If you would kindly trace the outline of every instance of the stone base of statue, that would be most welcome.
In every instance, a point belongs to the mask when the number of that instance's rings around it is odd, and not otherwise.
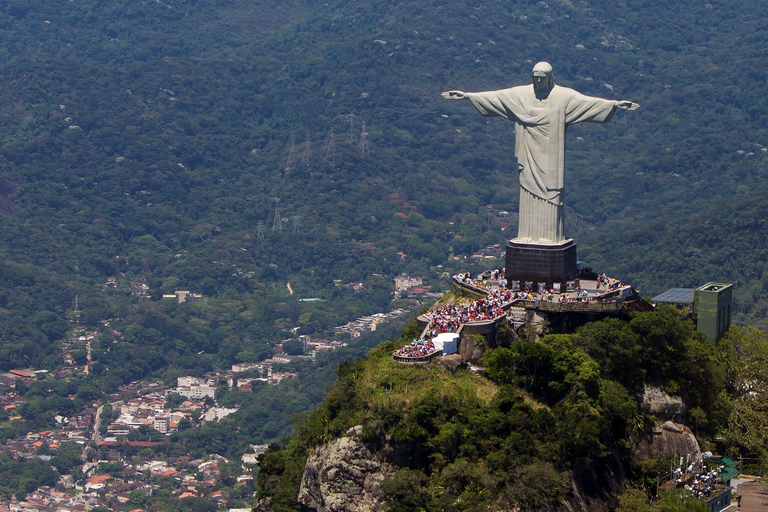
[[[571,238],[556,244],[546,244],[521,241],[517,239],[508,240],[506,249],[505,272],[509,288],[524,290],[528,288],[534,292],[553,289],[564,292],[570,288],[575,288],[578,284],[577,252],[576,246]]]

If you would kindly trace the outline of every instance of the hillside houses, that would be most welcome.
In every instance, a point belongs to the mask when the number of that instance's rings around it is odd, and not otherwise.
[[[378,325],[386,321],[405,313],[405,310],[399,308],[387,313],[378,313],[361,317],[349,323],[333,328],[336,334],[348,333],[353,338],[359,337],[362,333],[375,331]]]
[[[188,376],[186,377],[177,377],[177,386],[175,390],[179,395],[195,400],[202,400],[206,398],[215,398],[215,393],[218,385],[214,379],[200,379]]]

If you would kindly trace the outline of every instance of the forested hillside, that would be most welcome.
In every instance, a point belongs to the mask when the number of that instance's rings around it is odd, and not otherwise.
[[[322,334],[354,317],[388,308],[392,277],[406,271],[438,284],[440,271],[465,267],[448,257],[469,254],[486,244],[504,242],[513,231],[518,202],[511,124],[482,118],[468,103],[446,102],[438,94],[447,89],[482,90],[526,83],[536,60],[551,61],[557,82],[592,95],[640,102],[641,110],[617,115],[609,124],[574,127],[568,134],[568,234],[576,239],[584,263],[628,281],[647,295],[711,280],[735,281],[737,321],[766,326],[767,297],[762,282],[767,226],[759,213],[768,207],[763,176],[768,160],[768,111],[765,100],[767,4],[754,0],[727,2],[490,2],[384,1],[369,5],[344,2],[47,1],[0,1],[0,276],[0,368],[57,365],[53,343],[64,336],[77,294],[86,324],[110,318],[125,336],[119,349],[94,352],[110,373],[89,377],[106,390],[142,375],[164,375],[170,367],[194,373],[264,354],[285,328],[300,327],[303,334]],[[154,298],[183,288],[211,299],[184,309],[126,295],[130,282],[147,283]],[[333,286],[333,279],[365,283],[362,293]],[[321,297],[327,302],[299,303],[305,297]],[[282,220],[273,221],[278,197]],[[504,232],[496,220],[514,222]],[[119,287],[103,286],[113,276]]]
[[[766,456],[765,430],[755,427],[765,421],[765,394],[754,372],[766,370],[765,334],[753,328],[734,328],[715,347],[672,307],[666,306],[622,320],[610,319],[589,323],[570,334],[514,339],[484,353],[482,376],[466,368],[447,370],[443,360],[422,366],[394,363],[391,353],[417,335],[414,322],[399,339],[382,343],[363,360],[341,364],[338,379],[324,403],[311,413],[284,446],[275,445],[262,457],[256,510],[285,511],[312,509],[339,510],[337,494],[360,487],[367,492],[347,492],[353,510],[371,502],[364,495],[379,486],[379,509],[391,511],[588,510],[691,512],[708,509],[705,500],[697,500],[685,489],[661,485],[680,455],[672,440],[661,441],[650,430],[664,421],[648,402],[638,403],[648,385],[660,386],[680,396],[688,406],[685,422],[694,432],[702,449],[736,458]],[[366,465],[358,462],[354,437],[369,450]],[[665,444],[665,449],[649,457],[643,443]],[[316,461],[336,457],[324,466]],[[311,506],[322,502],[327,497],[328,506]]]

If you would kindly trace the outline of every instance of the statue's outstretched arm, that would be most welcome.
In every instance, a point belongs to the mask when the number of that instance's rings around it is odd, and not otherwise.
[[[640,105],[629,100],[621,100],[616,102],[618,108],[620,109],[627,110],[631,111],[636,110],[640,107]]]
[[[447,99],[466,99],[467,97],[467,93],[463,91],[454,90],[452,91],[444,92],[440,95]]]

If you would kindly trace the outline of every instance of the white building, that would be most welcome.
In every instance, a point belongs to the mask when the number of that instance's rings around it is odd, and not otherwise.
[[[395,291],[400,292],[404,291],[409,288],[416,286],[422,286],[423,282],[421,277],[410,277],[404,274],[399,276],[394,279],[395,283]]]
[[[212,407],[207,410],[203,416],[205,421],[211,421],[218,420],[227,416],[237,411],[239,409],[235,408]]]
[[[202,384],[200,385],[194,385],[187,387],[177,387],[176,392],[181,396],[195,400],[205,399],[206,397],[215,398],[215,394],[217,387],[207,384]]]
[[[164,434],[168,432],[168,428],[169,422],[168,416],[164,415],[156,415],[154,418],[154,429],[159,432]]]
[[[204,380],[189,376],[177,377],[177,387],[175,391],[181,396],[192,399],[205,399],[206,397],[215,398],[215,393],[217,386],[213,379]]]

